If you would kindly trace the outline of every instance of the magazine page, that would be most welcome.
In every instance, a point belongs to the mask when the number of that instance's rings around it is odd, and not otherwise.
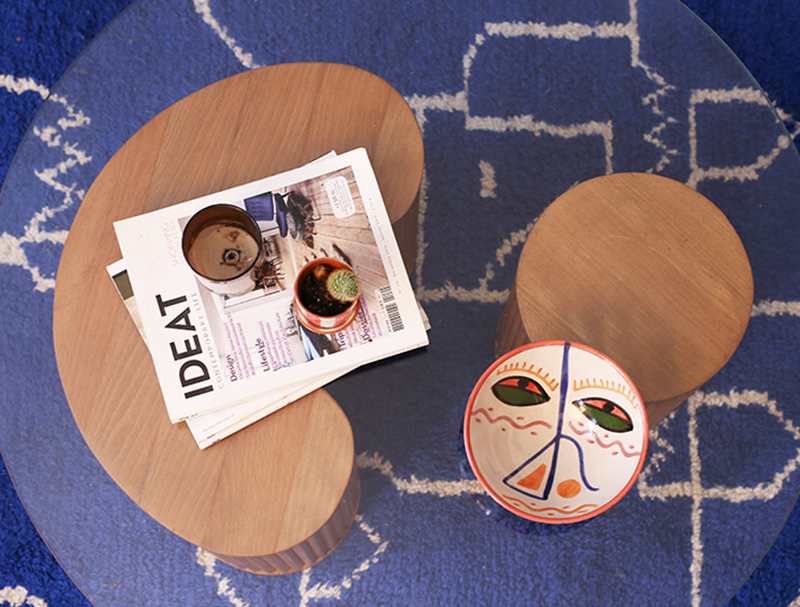
[[[245,402],[259,396],[279,400],[322,377],[339,375],[366,363],[428,344],[422,316],[405,271],[380,192],[365,150],[359,149],[278,175],[115,223],[115,228],[140,316],[143,332],[150,349],[171,421],[175,423]],[[263,271],[246,294],[220,294],[204,283],[186,262],[181,245],[183,231],[194,214],[217,203],[247,209],[258,221],[264,256]],[[328,334],[309,330],[298,321],[294,301],[294,278],[307,263],[319,258],[345,261],[354,269],[360,285],[356,318],[346,329]]]
[[[107,266],[107,270],[131,317],[136,327],[146,344],[146,339],[136,300],[125,265],[124,260],[120,260]]]
[[[321,376],[314,378],[307,384],[276,398],[261,396],[257,396],[250,400],[243,403],[204,415],[185,420],[187,425],[200,449],[204,449],[275,412],[338,378],[350,370],[346,370],[334,374]]]
[[[235,405],[213,412],[188,419],[186,423],[196,442],[202,450],[240,430],[334,380],[350,370],[346,369],[341,372],[320,376],[294,390],[285,390],[274,395],[264,394]],[[125,265],[124,260],[120,260],[106,267],[136,326],[144,338],[141,319]]]

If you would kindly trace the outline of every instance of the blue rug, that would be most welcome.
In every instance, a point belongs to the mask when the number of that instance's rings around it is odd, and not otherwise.
[[[732,47],[779,108],[778,121],[747,74],[717,39],[673,0],[520,0],[296,2],[153,0],[117,1],[27,2],[0,0],[0,170],[6,181],[0,197],[0,265],[3,329],[0,335],[0,445],[8,471],[0,466],[0,604],[72,607],[94,605],[604,605],[800,605],[800,508],[793,508],[800,489],[800,379],[800,246],[793,227],[800,224],[800,159],[795,151],[800,113],[800,12],[790,0],[688,2]],[[350,375],[329,388],[352,422],[363,489],[358,521],[344,542],[329,558],[307,572],[276,578],[254,577],[226,566],[162,529],[130,502],[99,467],[76,430],[58,380],[51,340],[52,297],[60,250],[81,198],[107,160],[143,123],[170,104],[206,84],[257,66],[305,59],[355,64],[382,76],[407,98],[421,122],[427,150],[418,264],[413,279],[433,326],[430,348]],[[527,229],[548,203],[577,182],[608,172],[653,171],[692,185],[721,207],[741,235],[754,269],[756,304],[744,342],[727,366],[652,434],[650,452],[640,481],[618,505],[596,519],[562,528],[523,522],[495,506],[475,485],[460,438],[461,419],[471,387],[493,358],[493,335]]]

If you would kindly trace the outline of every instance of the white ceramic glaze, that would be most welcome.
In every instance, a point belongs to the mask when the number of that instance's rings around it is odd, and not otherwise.
[[[465,416],[465,442],[468,458],[475,474],[489,494],[506,509],[529,520],[553,523],[577,522],[594,516],[610,508],[630,489],[641,469],[647,451],[648,429],[645,409],[637,389],[622,369],[602,353],[581,344],[557,341],[527,344],[500,358],[484,373],[471,394]]]

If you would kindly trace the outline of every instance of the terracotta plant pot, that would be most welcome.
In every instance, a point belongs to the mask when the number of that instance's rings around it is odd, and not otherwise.
[[[343,269],[354,272],[351,266],[341,260],[327,257],[313,260],[306,264],[299,272],[294,284],[294,301],[295,313],[299,322],[305,327],[311,331],[322,334],[329,334],[344,330],[355,318],[359,309],[360,295],[349,303],[339,302],[338,309],[325,313],[315,307],[320,303],[309,294],[315,288],[319,288],[318,279],[314,277],[319,272],[318,267],[327,265],[331,271]]]

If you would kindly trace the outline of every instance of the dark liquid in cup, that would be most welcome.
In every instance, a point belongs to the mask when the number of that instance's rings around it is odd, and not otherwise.
[[[237,225],[214,223],[205,226],[199,230],[192,243],[187,254],[187,259],[196,272],[210,279],[223,281],[236,278],[248,270],[253,264],[259,253],[259,245],[252,235]]]

